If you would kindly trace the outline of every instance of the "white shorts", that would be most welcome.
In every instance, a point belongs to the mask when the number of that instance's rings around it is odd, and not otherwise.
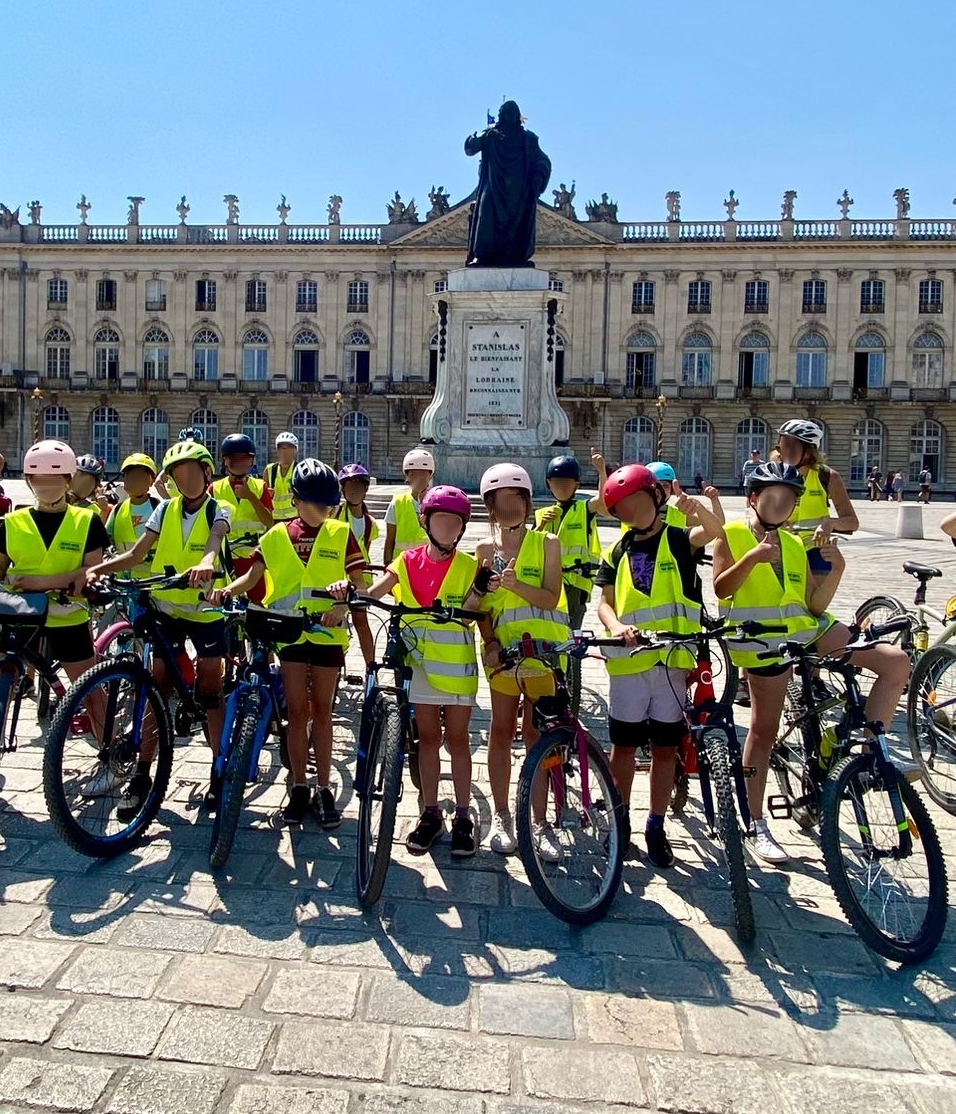
[[[687,671],[658,664],[638,674],[610,675],[608,707],[609,715],[616,720],[628,723],[640,723],[650,719],[663,723],[672,723],[683,719],[687,688]]]
[[[438,689],[429,681],[423,668],[417,665],[412,665],[412,677],[409,690],[409,699],[412,704],[459,706],[475,707],[477,703],[476,696],[447,693]]]

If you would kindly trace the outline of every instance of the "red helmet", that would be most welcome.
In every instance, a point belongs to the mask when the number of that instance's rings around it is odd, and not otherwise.
[[[434,512],[445,512],[458,515],[466,524],[469,520],[471,513],[471,504],[466,494],[458,488],[444,485],[440,485],[427,490],[421,502],[421,513],[427,517]]]
[[[614,515],[614,508],[624,498],[636,492],[647,491],[658,501],[658,496],[661,491],[659,482],[655,476],[646,466],[638,464],[629,464],[618,469],[609,476],[605,484],[603,495],[605,505],[610,513]]]

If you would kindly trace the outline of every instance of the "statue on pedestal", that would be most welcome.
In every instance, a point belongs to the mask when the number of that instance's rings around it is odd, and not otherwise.
[[[794,201],[797,199],[797,191],[793,190],[787,190],[784,195],[781,210],[781,219],[789,221],[793,220]]]
[[[724,200],[723,204],[727,212],[727,218],[730,222],[735,220],[735,214],[736,210],[739,205],[739,200],[736,198],[734,190],[730,190],[728,198]]]
[[[419,223],[414,197],[407,204],[402,201],[399,191],[395,190],[394,199],[386,206],[390,224],[404,224]]]
[[[31,225],[39,225],[41,222],[42,207],[38,199],[30,202],[28,207]]]
[[[343,200],[341,195],[334,194],[330,196],[327,209],[328,215],[328,225],[340,225],[340,210]]]
[[[186,219],[190,211],[190,207],[186,201],[186,195],[182,195],[179,205],[175,208],[180,219],[180,223],[184,225],[186,223]]]
[[[577,221],[577,217],[573,204],[573,200],[576,193],[574,180],[569,191],[564,182],[560,183],[560,188],[552,191],[554,202],[553,208],[562,215],[568,219]]]
[[[291,206],[287,204],[286,195],[282,194],[277,209],[280,219],[280,223],[286,224],[288,215],[291,210]]]
[[[93,207],[88,202],[85,194],[82,194],[80,200],[76,206],[77,209],[80,213],[82,226],[87,224],[88,211]]]
[[[449,196],[442,186],[432,187],[428,194],[429,199],[432,203],[431,208],[426,215],[426,220],[431,220],[442,216],[449,211],[450,207]]]
[[[667,222],[676,222],[681,220],[680,212],[681,196],[679,191],[668,191],[665,196],[665,200],[667,208]]]
[[[239,200],[237,196],[231,194],[224,196],[223,200],[227,207],[227,224],[232,225],[238,224],[239,220]]]
[[[844,189],[842,196],[837,200],[837,204],[841,212],[841,218],[845,220],[848,219],[849,209],[854,204],[854,200],[849,195],[848,190]]]
[[[139,213],[140,207],[146,199],[141,196],[131,196],[127,198],[130,203],[127,218],[128,225],[139,225]]]
[[[595,222],[618,223],[618,207],[616,203],[610,201],[607,192],[602,192],[600,201],[592,200],[586,205],[585,210],[589,220]]]
[[[910,196],[908,188],[899,188],[892,193],[897,207],[896,219],[905,219],[909,217],[910,209]]]

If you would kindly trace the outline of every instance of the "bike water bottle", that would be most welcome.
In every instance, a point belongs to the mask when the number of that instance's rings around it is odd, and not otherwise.
[[[819,756],[819,762],[821,769],[828,770],[831,763],[833,751],[837,741],[836,731],[834,727],[829,726],[822,732]]]
[[[916,629],[914,637],[914,642],[916,650],[921,653],[925,652],[928,648],[929,638],[929,632],[927,627],[923,626]]]

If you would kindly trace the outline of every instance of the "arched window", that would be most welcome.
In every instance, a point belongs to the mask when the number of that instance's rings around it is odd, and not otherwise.
[[[635,416],[626,421],[623,428],[622,459],[624,463],[642,463],[646,464],[655,459],[656,453],[656,426],[652,420],[644,416]]]
[[[711,439],[710,424],[700,416],[682,420],[678,433],[678,460],[677,469],[678,475],[689,485],[698,473],[707,478],[709,472]]]
[[[353,411],[344,415],[342,422],[342,436],[341,461],[348,463],[360,463],[369,469],[370,449],[370,438],[369,419],[363,414]]]
[[[944,438],[944,429],[939,423],[931,419],[924,419],[911,426],[910,442],[909,479],[917,483],[920,471],[925,468],[931,472],[934,484],[942,483],[942,473]]]
[[[268,418],[265,413],[257,409],[251,409],[243,412],[240,421],[240,431],[252,439],[256,446],[256,455],[261,467],[269,458],[270,450]]]
[[[312,329],[300,329],[293,339],[293,356],[294,360],[293,373],[294,381],[298,383],[316,383],[319,377],[319,337]]]
[[[166,412],[158,408],[148,408],[141,415],[141,437],[144,451],[156,461],[160,463],[169,446],[169,420]]]
[[[874,467],[883,472],[883,454],[884,432],[882,423],[875,419],[868,418],[860,421],[854,427],[851,438],[850,481],[858,483],[863,483]]]
[[[106,327],[99,330],[94,337],[94,372],[96,380],[107,381],[117,381],[119,376],[119,349],[120,339],[118,333],[112,328]]]
[[[439,356],[439,334],[435,333],[430,339],[428,351],[428,377],[429,383],[433,385],[437,383],[437,379]]]
[[[144,356],[143,371],[145,380],[167,380],[169,376],[169,336],[161,328],[151,328],[147,333],[144,339]]]
[[[269,351],[269,338],[263,330],[255,328],[248,330],[243,339],[243,373],[242,378],[247,381],[266,381],[268,377]]]
[[[753,449],[758,449],[762,457],[766,460],[768,443],[768,426],[764,420],[756,417],[750,417],[739,422],[736,429],[735,442],[735,463],[738,469],[742,469],[744,463],[751,459],[751,453]]]
[[[827,384],[827,341],[819,332],[807,331],[799,340],[796,361],[796,376],[795,387],[800,388],[825,388]]]
[[[694,331],[686,337],[683,344],[682,359],[682,385],[691,387],[698,386],[710,386],[712,374],[712,353],[710,338],[702,331]]]
[[[194,379],[198,381],[218,381],[218,361],[220,341],[220,337],[213,329],[203,328],[198,331],[193,340],[193,365]]]
[[[307,410],[301,410],[292,415],[290,426],[291,432],[295,434],[299,442],[298,459],[313,458],[320,458],[320,427],[317,415]]]
[[[46,377],[51,378],[67,379],[70,375],[71,357],[71,338],[67,330],[61,327],[54,327],[48,331],[45,339],[46,353]]]
[[[938,334],[928,331],[918,336],[912,343],[912,380],[914,388],[929,389],[940,389],[943,385],[944,356],[942,339]],[[934,480],[936,475],[934,470]]]
[[[628,338],[626,354],[626,389],[640,393],[646,388],[650,389],[655,386],[656,363],[656,341],[652,334],[644,330],[638,330]]]
[[[370,338],[363,330],[353,330],[346,338],[344,346],[345,352],[345,376],[347,381],[351,383],[369,383],[370,355]]]
[[[556,332],[554,338],[553,363],[553,369],[554,381],[556,386],[562,386],[564,382],[565,370],[565,358],[566,348],[565,341],[562,335]]]
[[[116,469],[119,464],[119,448],[120,426],[118,412],[112,407],[99,407],[93,411],[91,418],[92,440],[92,454],[103,462],[107,468]]]
[[[751,331],[742,338],[739,344],[738,363],[738,387],[744,398],[755,388],[769,388],[769,354],[770,344],[766,335],[759,331]]]
[[[59,405],[45,407],[43,412],[42,433],[44,439],[57,439],[69,443],[70,433],[70,418],[68,410],[64,407]]]
[[[209,446],[215,459],[217,454],[219,441],[219,424],[216,412],[207,408],[201,408],[193,411],[190,417],[190,425],[201,431],[205,444]]]
[[[885,383],[885,342],[879,333],[871,331],[863,334],[856,340],[853,364],[853,392],[855,398],[865,398],[868,390],[878,390],[883,388]]]

